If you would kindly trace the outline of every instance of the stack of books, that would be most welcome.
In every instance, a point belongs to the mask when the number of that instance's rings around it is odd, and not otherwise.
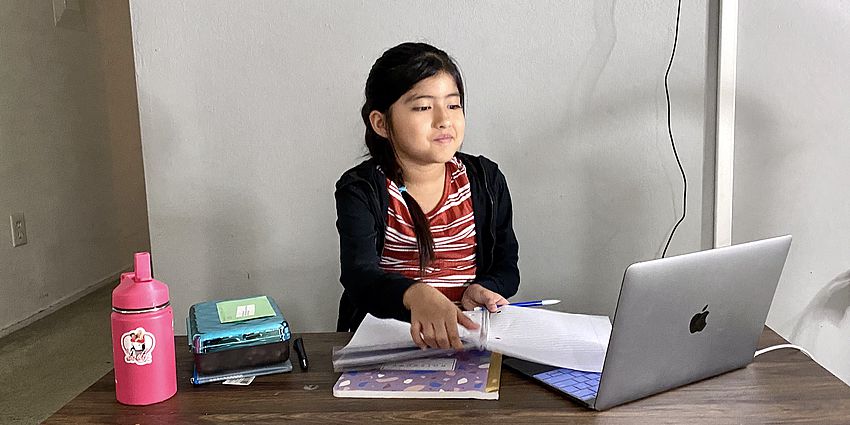
[[[498,393],[502,354],[538,363],[586,371],[601,371],[611,329],[610,321],[607,316],[593,316],[519,307],[507,305],[492,313],[485,310],[463,312],[480,326],[473,332],[459,326],[458,330],[465,349],[461,351],[436,349],[421,349],[414,344],[409,334],[409,324],[391,319],[378,319],[368,314],[347,346],[334,348],[333,359],[334,370],[342,373],[333,390],[336,397],[412,398],[457,398],[498,399]]]

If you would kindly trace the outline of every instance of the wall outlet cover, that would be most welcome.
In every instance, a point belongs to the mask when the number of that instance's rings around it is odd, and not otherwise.
[[[25,218],[23,213],[13,213],[10,217],[11,232],[12,242],[13,247],[16,247],[27,244],[27,238]]]

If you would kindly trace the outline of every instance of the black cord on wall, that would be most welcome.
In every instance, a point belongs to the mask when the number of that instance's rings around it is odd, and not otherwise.
[[[672,132],[671,122],[670,101],[668,82],[669,73],[674,59],[677,45],[680,19],[681,5],[681,0],[678,3],[673,47],[669,63],[665,75],[665,89],[667,109],[667,120],[668,132],[672,147],[683,181],[683,207],[682,216],[675,225],[668,239],[662,254],[662,258],[665,257],[671,241],[678,227],[684,220],[686,216],[687,204],[687,181],[685,173],[677,151]]]

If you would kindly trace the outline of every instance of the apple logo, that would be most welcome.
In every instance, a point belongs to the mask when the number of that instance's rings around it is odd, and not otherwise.
[[[691,334],[702,331],[706,326],[706,318],[710,312],[707,311],[708,305],[706,305],[701,312],[694,315],[690,322],[690,330]]]

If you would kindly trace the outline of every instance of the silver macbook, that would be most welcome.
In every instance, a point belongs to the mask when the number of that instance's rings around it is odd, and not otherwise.
[[[633,264],[626,269],[612,325],[612,330],[602,372],[593,373],[553,367],[510,358],[504,360],[504,364],[542,383],[592,409],[602,410],[746,366],[752,361],[791,243],[791,235],[779,237]]]

